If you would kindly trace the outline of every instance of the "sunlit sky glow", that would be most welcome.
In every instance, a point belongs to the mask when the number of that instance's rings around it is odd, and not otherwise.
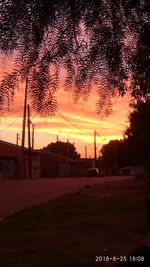
[[[113,99],[113,114],[106,118],[101,118],[96,112],[96,106],[97,96],[93,88],[92,95],[87,103],[82,103],[80,100],[78,104],[73,104],[72,96],[60,88],[57,94],[58,104],[58,111],[54,117],[40,118],[35,112],[31,111],[31,120],[35,127],[35,148],[42,148],[48,144],[57,140],[57,134],[60,141],[65,141],[69,138],[69,142],[74,143],[78,151],[83,158],[85,155],[85,144],[87,147],[87,151],[88,157],[93,157],[93,142],[94,138],[93,135],[95,129],[97,132],[97,155],[102,145],[109,142],[109,140],[120,139],[123,137],[123,133],[128,124],[128,119],[129,109],[128,105],[129,101],[129,96],[121,97]],[[4,107],[0,114],[0,139],[10,142],[16,143],[16,136],[18,132],[20,137],[19,144],[21,143],[22,119],[23,115],[24,85],[20,83],[15,96],[14,103],[10,105],[9,112],[7,106]],[[12,64],[11,58],[6,60],[1,55],[0,70],[1,78],[3,74],[11,68]],[[27,135],[26,137],[26,146],[27,144]]]

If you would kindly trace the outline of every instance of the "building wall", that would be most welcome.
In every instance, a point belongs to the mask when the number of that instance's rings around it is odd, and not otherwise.
[[[39,159],[33,159],[32,162],[32,178],[40,178],[40,163]]]
[[[13,158],[12,159],[6,158],[0,158],[0,178],[15,178],[17,175],[17,159]]]
[[[0,141],[0,158],[7,158],[5,157],[14,158],[18,158],[20,154],[20,147],[17,146],[13,144],[2,141]]]
[[[87,175],[88,168],[92,167],[91,166],[91,161],[82,159],[76,160],[68,159],[64,157],[45,151],[44,150],[42,154],[41,152],[41,177],[46,178],[65,177],[83,177]]]
[[[24,178],[28,178],[29,168],[28,154],[28,150],[26,149],[25,148],[24,155],[24,170],[23,168],[21,173],[21,166],[20,162],[21,158],[21,147],[7,142],[3,141],[0,140],[0,178],[17,178],[21,179]],[[40,152],[36,151],[32,151],[32,156],[31,154],[32,162],[32,178],[40,178]]]

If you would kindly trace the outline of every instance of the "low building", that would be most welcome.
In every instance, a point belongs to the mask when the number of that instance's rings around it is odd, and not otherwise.
[[[6,178],[29,179],[29,169],[31,165],[31,178],[44,178],[67,177],[82,177],[86,176],[89,168],[93,166],[93,159],[78,159],[76,160],[64,157],[64,156],[53,153],[43,149],[41,150],[32,150],[29,158],[29,150],[26,148],[24,148],[23,158],[22,155],[22,147],[5,141],[0,140],[0,178],[4,179]]]
[[[29,168],[29,153],[27,148],[24,149],[24,152],[22,160],[22,168],[21,167],[21,156],[22,150],[21,146],[18,146],[14,144],[4,141],[0,140],[0,178],[17,178],[19,179],[24,178],[28,178]],[[39,178],[40,176],[40,152],[35,150],[31,152],[31,164],[32,170],[31,168],[32,177],[30,178]],[[22,169],[22,173],[21,170],[21,168]]]
[[[47,178],[64,177],[83,177],[87,175],[87,171],[91,166],[91,160],[85,159],[76,159],[78,160],[68,158],[64,156],[57,154],[49,152],[51,151],[45,150],[41,150],[41,155],[40,153],[41,161],[41,177]]]

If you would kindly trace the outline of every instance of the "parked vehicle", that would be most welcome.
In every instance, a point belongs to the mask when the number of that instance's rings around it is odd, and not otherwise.
[[[88,177],[96,177],[100,176],[99,170],[96,168],[89,168],[87,174]]]

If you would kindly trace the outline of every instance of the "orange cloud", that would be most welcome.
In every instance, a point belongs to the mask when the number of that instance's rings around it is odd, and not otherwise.
[[[92,156],[93,146],[93,134],[95,129],[98,133],[97,138],[98,150],[104,143],[108,143],[111,139],[121,139],[124,131],[128,122],[129,106],[128,108],[129,97],[128,95],[123,98],[117,98],[113,99],[113,114],[106,118],[101,119],[101,117],[96,114],[96,94],[94,89],[93,94],[87,103],[82,103],[80,100],[78,105],[73,103],[71,93],[64,92],[61,87],[57,94],[59,106],[58,111],[54,117],[40,118],[35,112],[31,111],[31,119],[35,126],[35,148],[41,148],[51,142],[55,142],[58,134],[60,140],[65,141],[68,137],[70,142],[75,142],[75,144],[80,153],[84,156],[84,148],[87,144],[90,155]],[[9,108],[9,112],[6,104],[1,113],[0,130],[0,135],[1,139],[15,143],[16,141],[16,134],[19,133],[21,138],[24,96],[24,84],[20,83],[14,99],[14,103]],[[1,76],[8,66],[8,69],[12,67],[14,61],[8,60],[7,64],[1,63],[0,70]]]

